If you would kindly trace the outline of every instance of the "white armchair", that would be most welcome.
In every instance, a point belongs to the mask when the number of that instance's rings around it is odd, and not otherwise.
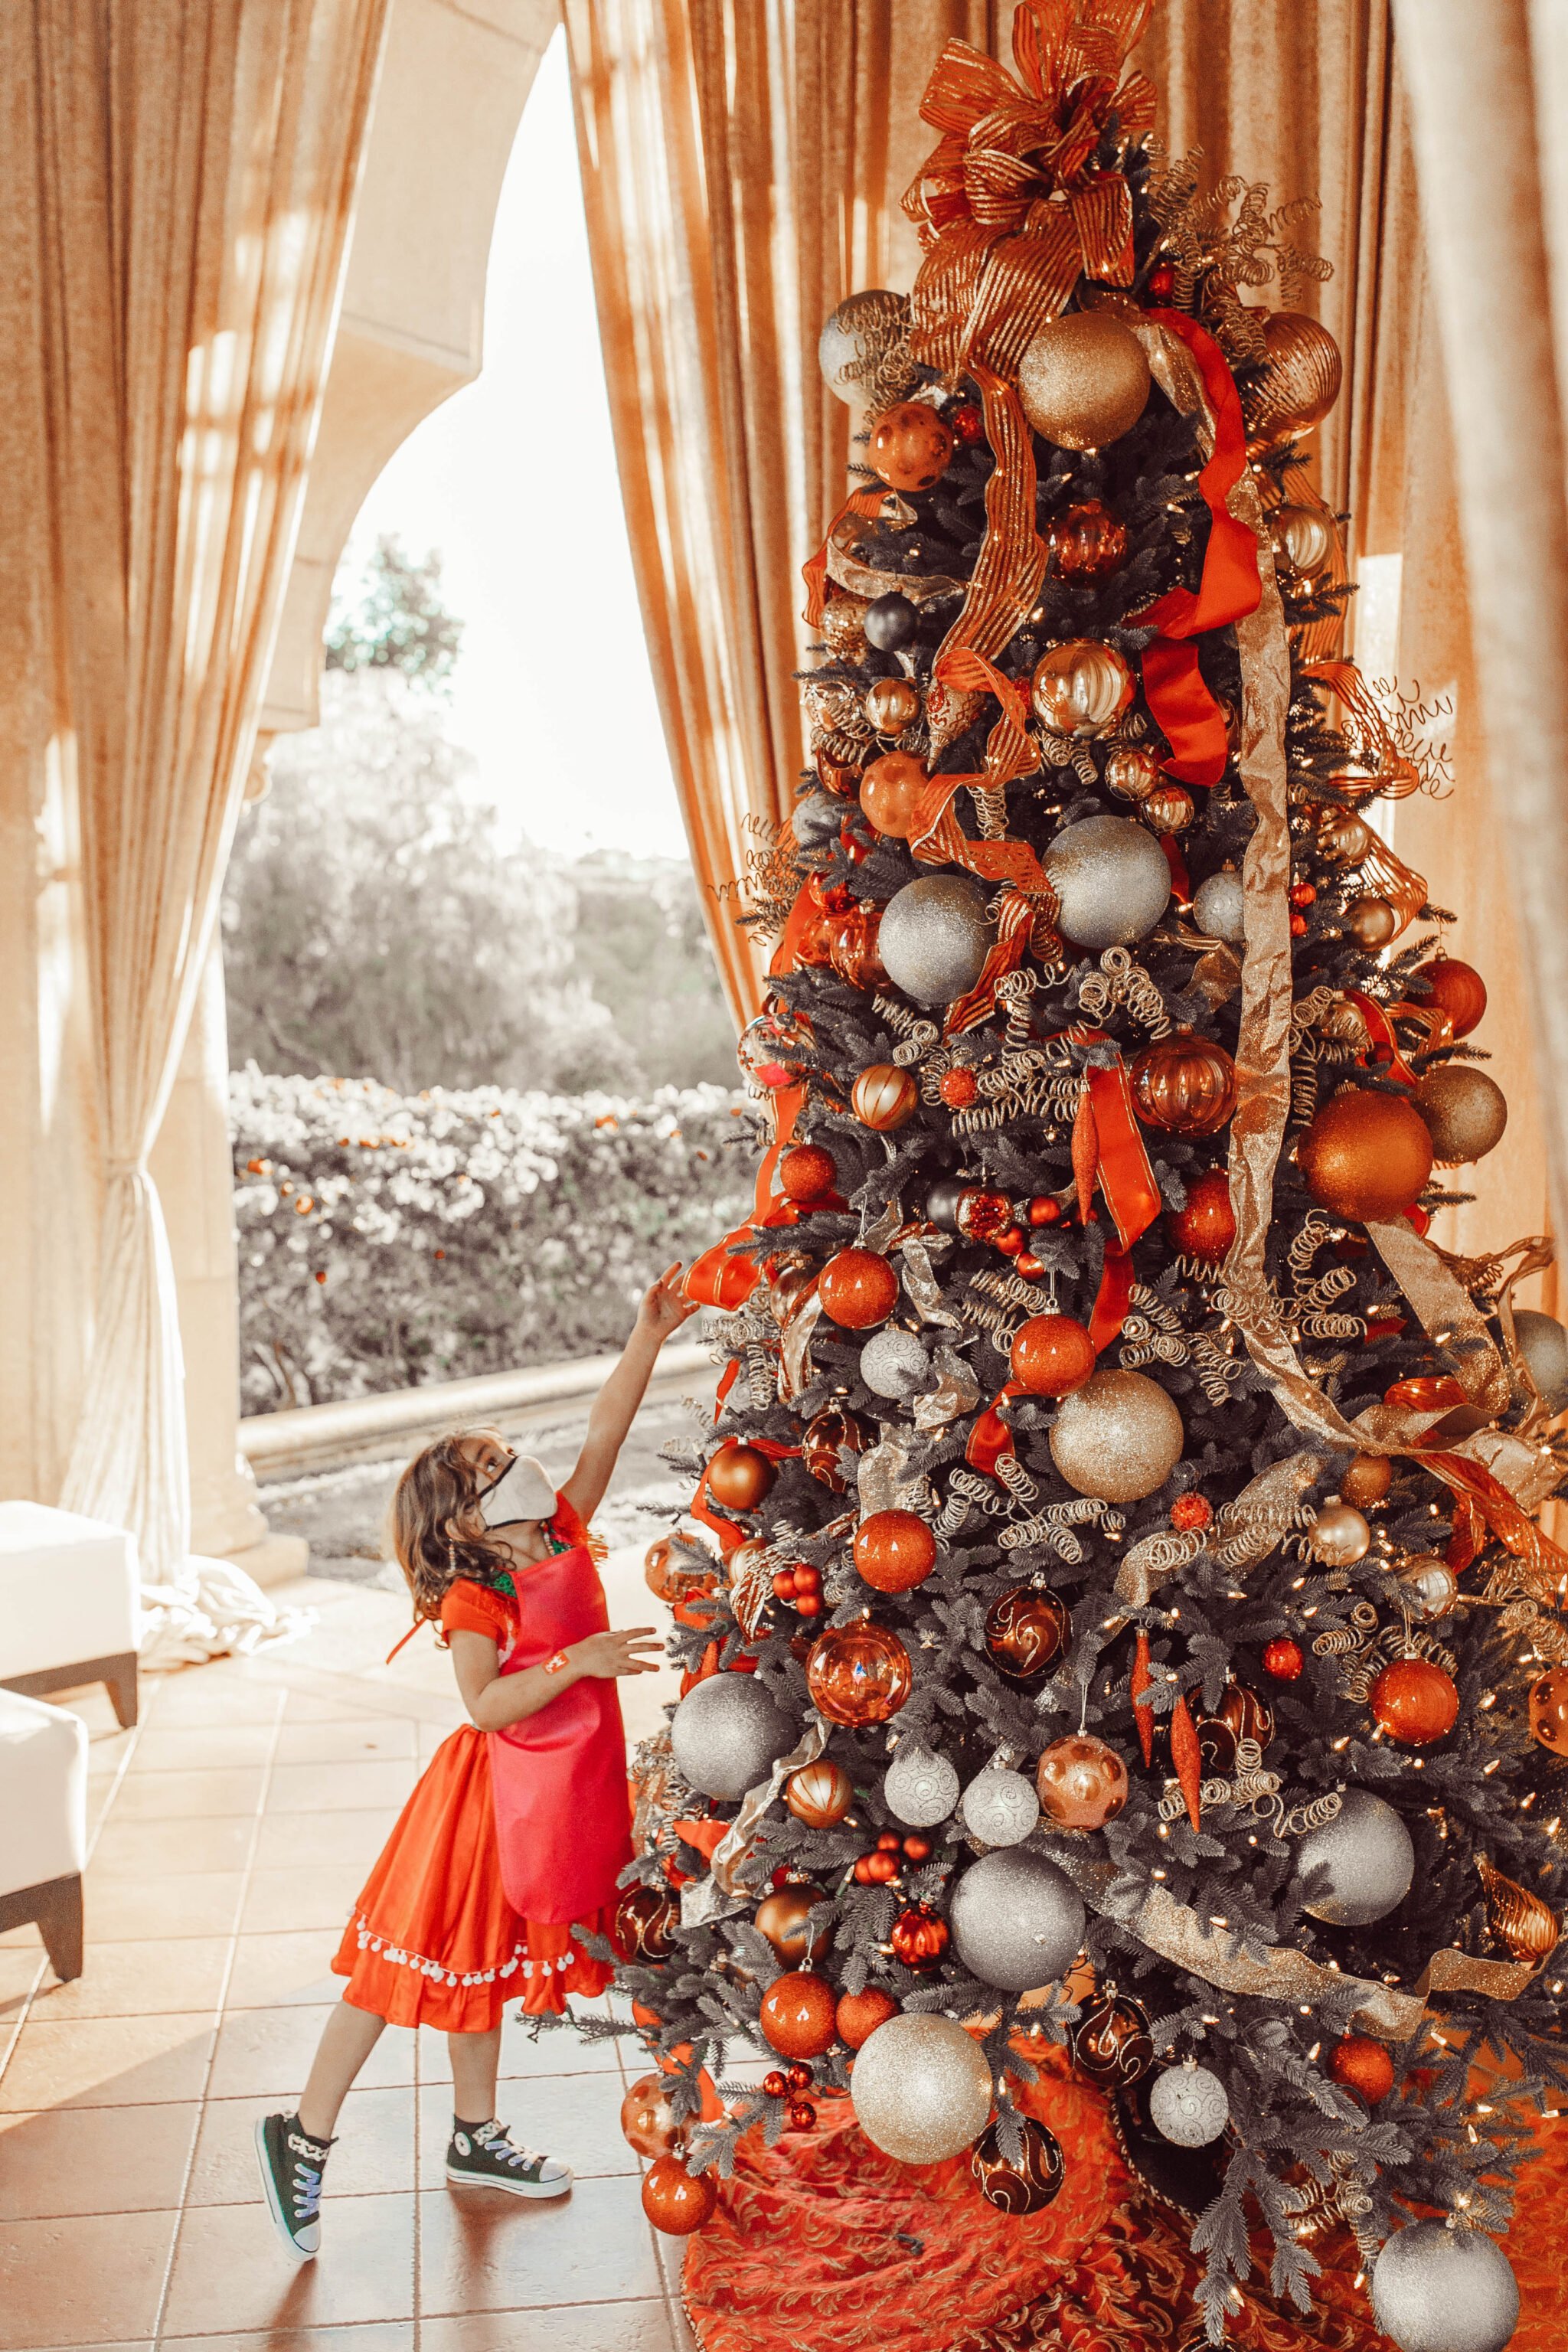
[[[26,1924],[37,1924],[57,1976],[66,1981],[81,1974],[83,1941],[81,1874],[85,1859],[88,1740],[85,1724],[68,1712],[0,1688],[0,1933]]]
[[[141,1635],[136,1545],[124,1530],[26,1500],[0,1501],[0,1687],[36,1698],[56,1690],[98,1682],[107,1684],[120,1725],[129,1727],[137,1718],[137,1656]]]

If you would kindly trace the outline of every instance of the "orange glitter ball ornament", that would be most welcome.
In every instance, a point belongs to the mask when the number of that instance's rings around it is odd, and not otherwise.
[[[763,1997],[759,2017],[760,2029],[772,2047],[789,2059],[803,2060],[817,2057],[830,2048],[836,2037],[836,1998],[832,1985],[823,1978],[806,1970],[793,1970],[776,1979]]]
[[[687,2236],[705,2226],[716,2208],[717,2191],[710,2173],[692,2174],[675,2155],[663,2155],[655,2161],[643,2179],[641,2196],[644,2210],[653,2226],[665,2234]]]
[[[840,1250],[825,1264],[818,1279],[818,1296],[823,1312],[842,1328],[867,1329],[885,1320],[898,1304],[900,1277],[888,1259],[875,1252],[853,1246]]]
[[[1370,1709],[1383,1732],[1404,1746],[1423,1747],[1447,1736],[1458,1717],[1458,1691],[1450,1675],[1430,1661],[1416,1656],[1393,1660],[1375,1678],[1369,1696]]]
[[[910,1511],[889,1509],[871,1514],[859,1524],[854,1538],[853,1552],[856,1569],[865,1581],[878,1591],[891,1593],[910,1590],[921,1583],[933,1569],[937,1556],[937,1541],[928,1523]]]
[[[1391,2091],[1394,2077],[1394,2063],[1384,2044],[1370,2037],[1352,2034],[1338,2042],[1331,2054],[1329,2071],[1333,2081],[1358,2093],[1370,2105],[1374,2105]]]

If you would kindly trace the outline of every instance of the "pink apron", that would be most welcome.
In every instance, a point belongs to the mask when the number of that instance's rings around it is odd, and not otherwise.
[[[616,1876],[632,1857],[625,1736],[615,1679],[585,1677],[564,1689],[530,1718],[489,1736],[494,1802],[502,1882],[509,1903],[525,1921],[567,1923],[582,1920],[617,1900]],[[556,1651],[609,1628],[607,1606],[594,1559],[581,1543],[512,1575],[521,1619],[513,1644],[499,1666],[503,1676],[542,1664]]]

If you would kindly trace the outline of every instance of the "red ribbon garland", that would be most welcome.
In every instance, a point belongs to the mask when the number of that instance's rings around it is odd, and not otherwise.
[[[1208,331],[1180,311],[1151,310],[1147,317],[1186,343],[1197,365],[1215,426],[1214,450],[1197,478],[1212,519],[1199,589],[1173,588],[1135,618],[1140,625],[1153,625],[1162,634],[1142,654],[1143,688],[1149,708],[1172,749],[1165,771],[1186,783],[1212,787],[1224,774],[1228,752],[1225,719],[1201,673],[1194,636],[1234,622],[1258,606],[1261,594],[1256,538],[1248,526],[1231,514],[1226,500],[1247,469],[1246,426],[1238,394],[1224,355]]]

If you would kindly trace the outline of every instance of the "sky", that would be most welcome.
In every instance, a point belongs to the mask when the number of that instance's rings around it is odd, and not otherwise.
[[[556,32],[531,91],[500,196],[489,258],[481,374],[421,424],[384,468],[358,516],[338,580],[349,591],[379,534],[395,533],[413,556],[440,551],[444,601],[465,624],[461,652],[452,680],[448,734],[475,756],[475,793],[499,809],[505,829],[569,855],[614,846],[638,856],[687,854],[649,670],[626,541],[598,339],[563,34]]]

